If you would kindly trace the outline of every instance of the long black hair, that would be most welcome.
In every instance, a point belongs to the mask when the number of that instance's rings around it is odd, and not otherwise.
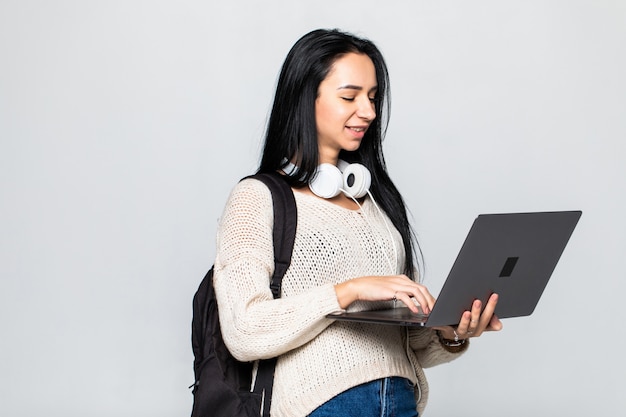
[[[274,172],[285,167],[287,160],[297,162],[298,174],[287,178],[293,187],[305,187],[315,174],[319,161],[319,153],[315,113],[315,107],[319,85],[327,76],[336,60],[349,53],[366,54],[372,61],[376,70],[377,90],[375,102],[376,117],[369,126],[358,150],[350,152],[341,151],[339,158],[349,162],[358,162],[367,167],[372,175],[371,194],[401,234],[406,254],[404,273],[414,279],[417,265],[418,245],[409,221],[404,200],[388,175],[382,149],[382,142],[387,126],[390,106],[389,79],[387,67],[380,51],[371,41],[337,30],[318,29],[306,34],[295,43],[285,59],[278,80],[273,106],[269,118],[259,172]]]

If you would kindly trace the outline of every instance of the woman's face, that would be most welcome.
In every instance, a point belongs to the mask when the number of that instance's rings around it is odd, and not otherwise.
[[[376,116],[374,100],[376,96],[377,88],[376,72],[372,61],[366,54],[348,53],[335,61],[328,75],[319,85],[315,108],[319,151],[320,151],[320,163],[326,162],[335,163],[341,150],[354,151],[358,149],[367,129]]]

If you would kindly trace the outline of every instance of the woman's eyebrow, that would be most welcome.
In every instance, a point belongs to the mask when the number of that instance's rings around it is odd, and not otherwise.
[[[348,84],[346,85],[340,86],[337,90],[347,89],[361,91],[364,89],[362,88],[364,87],[355,85]],[[377,91],[377,86],[373,86],[369,91],[370,93],[373,92]]]

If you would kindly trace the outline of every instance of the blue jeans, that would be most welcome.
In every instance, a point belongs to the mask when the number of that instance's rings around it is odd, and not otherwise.
[[[309,417],[418,417],[414,395],[414,386],[409,380],[398,377],[391,377],[377,380],[354,387],[336,396],[316,409]]]

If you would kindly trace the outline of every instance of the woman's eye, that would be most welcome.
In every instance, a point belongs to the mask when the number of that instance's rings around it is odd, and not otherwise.
[[[352,102],[353,100],[354,102],[354,97],[341,97],[343,100]]]

